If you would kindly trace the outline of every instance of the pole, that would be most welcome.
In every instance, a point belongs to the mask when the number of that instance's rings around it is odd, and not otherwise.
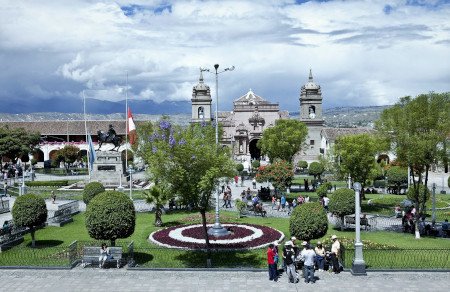
[[[435,195],[436,191],[436,183],[433,183],[432,186],[432,224],[434,227],[436,220],[436,199]]]
[[[89,145],[88,142],[87,122],[86,117],[86,107],[85,94],[83,89],[83,108],[84,118],[85,132],[85,136],[86,144]],[[88,145],[87,154],[87,161],[88,173],[89,183],[91,180],[91,174],[90,165],[89,150],[90,150]]]
[[[363,257],[363,245],[360,238],[360,192],[362,188],[361,184],[356,181],[353,185],[355,192],[355,255],[352,266],[351,273],[354,275],[366,275],[365,264]]]
[[[351,177],[349,173],[348,178],[348,188],[351,189],[352,187],[351,181]]]
[[[128,155],[127,151],[128,147],[127,147],[128,129],[128,71],[126,71],[126,104],[125,117],[126,121],[125,138],[125,169],[129,168],[128,167]],[[131,174],[130,176],[130,181],[131,179]],[[131,190],[130,193],[131,195]]]
[[[132,171],[131,166],[129,170],[130,178],[130,187],[129,192],[130,200],[132,200]]]
[[[214,66],[215,70],[216,92],[216,97],[215,114],[215,133],[216,145],[218,145],[218,72],[219,64],[215,64]]]
[[[216,237],[228,235],[229,233],[227,229],[221,226],[220,222],[219,209],[219,190],[217,187],[216,192],[216,199],[215,218],[215,222],[213,227],[208,230],[208,234],[212,235]],[[216,86],[216,97],[215,118],[215,139],[217,148],[219,143],[218,138],[218,74],[219,63],[214,65],[215,70]]]

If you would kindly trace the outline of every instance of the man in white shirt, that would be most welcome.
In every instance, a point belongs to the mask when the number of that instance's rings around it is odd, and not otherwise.
[[[337,239],[337,237],[336,235],[332,235],[331,240],[332,238],[331,254],[331,259],[333,267],[333,272],[337,275],[340,271],[338,259],[340,255],[340,251],[341,247],[340,248],[340,243]]]
[[[310,282],[315,283],[314,272],[314,266],[316,254],[309,244],[307,244],[301,253],[301,257],[304,262],[304,268],[305,276],[304,274],[305,282],[305,283],[309,283]]]
[[[323,198],[324,209],[328,212],[328,208],[329,202],[330,199],[325,195]]]

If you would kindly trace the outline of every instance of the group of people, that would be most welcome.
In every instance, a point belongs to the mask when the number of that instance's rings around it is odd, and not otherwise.
[[[329,262],[329,270],[337,274],[341,271],[341,264],[339,263],[339,259],[341,252],[341,245],[336,235],[332,235],[331,239],[332,241],[331,250],[327,252],[320,240],[314,248],[309,242],[305,241],[302,242],[302,251],[296,244],[297,239],[293,236],[290,241],[286,241],[280,255],[278,247],[279,245],[277,241],[269,245],[267,252],[267,258],[269,273],[269,280],[273,281],[277,281],[279,276],[278,268],[280,263],[290,283],[297,283],[300,279],[300,271],[305,283],[315,283],[316,279],[314,275],[316,269],[320,272],[325,271],[325,261]]]
[[[276,198],[276,196],[272,196],[272,207],[273,211],[274,209],[278,211],[285,211],[287,210],[289,214],[296,207],[301,204],[309,202],[310,199],[309,196],[304,197],[300,195],[296,198],[292,199],[292,201],[287,200],[284,194],[283,193],[279,199]]]

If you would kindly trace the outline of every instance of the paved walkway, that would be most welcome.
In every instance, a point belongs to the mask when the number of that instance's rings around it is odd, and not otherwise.
[[[447,291],[450,273],[398,272],[385,273],[379,272],[368,273],[368,276],[356,277],[347,272],[336,275],[325,272],[317,273],[318,279],[315,284],[307,284],[303,282],[296,284],[287,283],[286,277],[281,277],[278,282],[268,281],[268,272],[207,271],[130,271],[123,269],[110,269],[104,270],[85,268],[87,269],[59,270],[2,270],[0,274],[1,291],[117,291],[239,291],[373,291],[392,291],[396,289],[400,291]]]

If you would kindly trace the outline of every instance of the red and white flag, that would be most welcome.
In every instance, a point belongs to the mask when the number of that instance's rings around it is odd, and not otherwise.
[[[127,132],[129,137],[129,141],[131,145],[132,145],[136,142],[137,138],[136,128],[130,108],[128,108],[128,127]]]

